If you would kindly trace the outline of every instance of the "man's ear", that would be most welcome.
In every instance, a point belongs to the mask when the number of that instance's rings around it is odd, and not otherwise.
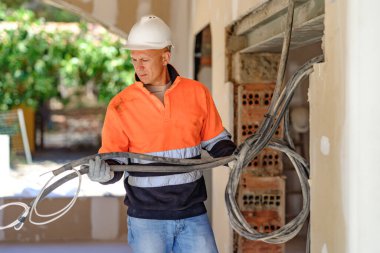
[[[165,51],[164,53],[163,51],[162,57],[163,65],[167,66],[165,65],[169,64],[171,56],[171,52],[169,51]]]

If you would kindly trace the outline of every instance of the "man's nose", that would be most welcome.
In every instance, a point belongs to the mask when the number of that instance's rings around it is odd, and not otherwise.
[[[141,61],[137,61],[139,62],[136,62],[135,67],[136,69],[141,70],[145,67],[144,66],[142,62]]]

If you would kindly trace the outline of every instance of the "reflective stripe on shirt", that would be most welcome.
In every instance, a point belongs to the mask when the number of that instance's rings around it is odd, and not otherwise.
[[[212,149],[215,144],[222,140],[230,140],[231,136],[229,132],[226,130],[225,130],[220,133],[220,134],[215,137],[211,139],[206,141],[202,141],[200,146],[208,151],[210,151]]]
[[[178,159],[192,158],[200,155],[201,153],[201,145],[197,145],[197,146],[179,149],[155,152],[147,153],[144,154],[150,155],[163,157],[172,158],[180,158]],[[152,161],[144,160],[135,158],[130,159],[133,163],[144,164],[155,163]]]
[[[173,185],[177,185],[189,183],[193,182],[197,180],[203,176],[201,175],[203,175],[201,171],[193,171],[186,173],[178,174],[163,176],[143,177],[139,177],[129,176],[128,179],[128,184],[132,186],[148,188],[151,187],[159,187]]]
[[[128,176],[128,184],[132,186],[142,187],[146,188],[151,187],[157,187],[173,185],[177,185],[194,182],[200,178],[204,174],[200,171],[194,171],[186,173],[178,174],[162,176],[150,176],[146,177]],[[156,152],[147,153],[145,154],[156,156],[172,158],[181,158],[179,159],[192,158],[201,155],[201,144],[196,146],[187,148],[171,150]],[[142,164],[146,164],[153,163],[153,161],[142,160],[134,158],[130,160],[134,163]]]

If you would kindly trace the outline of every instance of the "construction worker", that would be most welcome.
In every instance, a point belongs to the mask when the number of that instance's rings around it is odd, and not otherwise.
[[[108,105],[102,132],[102,145],[98,153],[119,152],[133,152],[165,157],[187,159],[201,158],[201,149],[206,149],[211,156],[216,157],[231,155],[236,147],[230,138],[230,134],[223,128],[221,120],[209,91],[203,84],[179,75],[170,62],[172,45],[170,28],[157,16],[144,16],[131,28],[126,45],[130,51],[135,73],[136,82],[127,87],[113,98]],[[161,173],[133,172],[124,174],[124,183],[126,191],[125,203],[128,207],[128,242],[134,253],[195,253],[218,253],[204,203],[207,197],[204,179],[201,170],[186,173]],[[121,158],[105,161],[97,159],[90,161],[89,174],[90,179],[104,184],[115,183],[123,177],[123,173],[110,171],[109,164],[148,164],[149,161],[134,159],[127,161]]]

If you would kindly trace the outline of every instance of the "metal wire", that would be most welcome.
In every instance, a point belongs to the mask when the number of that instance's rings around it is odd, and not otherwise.
[[[180,172],[192,170],[200,170],[209,169],[236,160],[235,166],[231,169],[228,183],[226,188],[225,197],[226,204],[231,225],[236,232],[250,240],[260,240],[269,243],[283,243],[293,238],[302,228],[304,223],[307,219],[309,213],[310,199],[310,191],[308,183],[309,171],[309,166],[303,157],[297,154],[287,141],[272,138],[274,133],[273,129],[277,129],[280,122],[286,111],[295,89],[302,79],[311,73],[313,65],[323,60],[323,56],[318,56],[309,61],[296,72],[288,82],[284,89],[281,93],[274,107],[275,120],[272,125],[267,124],[268,128],[264,130],[262,137],[257,134],[250,137],[241,145],[238,148],[234,155],[215,159],[210,158],[194,160],[184,159],[176,159],[129,153],[117,153],[97,154],[103,159],[109,159],[117,157],[132,158],[138,158],[158,162],[164,162],[178,166],[149,166],[149,171],[156,172],[168,172],[167,167],[172,172]],[[243,168],[261,151],[254,148],[259,145],[258,140],[264,141],[269,138],[268,142],[265,146],[285,153],[294,166],[300,181],[303,199],[303,206],[302,210],[295,218],[279,229],[270,233],[261,233],[252,228],[245,219],[239,209],[235,198],[238,185]],[[96,155],[92,155],[69,163],[56,170],[52,171],[54,175],[58,175],[77,166],[84,165],[78,172],[72,173],[60,179],[51,185],[46,187],[41,193],[39,198],[30,203],[28,207],[36,207],[39,201],[40,201],[56,188],[81,174],[88,174],[88,169],[87,165],[89,159],[93,159]],[[112,170],[139,171],[146,171],[147,166],[128,165],[126,166],[111,166]],[[25,222],[25,213],[19,217],[19,223],[14,227],[18,227]],[[271,121],[270,117],[265,119]]]
[[[289,133],[288,106],[296,88],[304,78],[313,72],[313,65],[323,61],[323,55],[313,58],[296,71],[283,88],[282,86],[287,58],[292,27],[294,8],[294,2],[289,0],[287,25],[280,65],[275,91],[268,112],[257,133],[246,139],[246,141],[237,148],[233,155],[221,158],[191,159],[180,159],[159,157],[141,154],[120,152],[92,155],[71,162],[51,172],[56,176],[66,171],[71,170],[80,165],[80,169],[58,180],[49,186],[46,186],[36,199],[27,206],[36,208],[37,204],[51,192],[58,187],[68,181],[81,175],[88,173],[88,166],[89,160],[99,155],[101,159],[124,158],[134,158],[169,164],[168,166],[110,165],[111,169],[115,171],[167,172],[188,172],[194,170],[204,170],[227,164],[232,161],[236,161],[231,169],[230,174],[225,193],[225,199],[229,217],[232,228],[239,234],[244,237],[251,240],[260,240],[265,242],[274,244],[286,242],[296,236],[302,228],[309,215],[310,199],[310,190],[308,182],[309,174],[309,166],[305,159],[295,152],[293,143]],[[279,151],[285,153],[296,170],[302,189],[303,204],[301,212],[292,220],[279,229],[270,233],[261,233],[252,228],[248,223],[240,211],[236,201],[236,194],[241,174],[243,170],[266,146]],[[273,138],[275,132],[284,116],[284,125],[285,136],[284,140]],[[19,218],[15,228],[20,227],[24,222],[28,214],[23,213]],[[309,248],[309,242],[308,240],[307,252]],[[6,207],[0,207],[1,210]]]
[[[275,121],[271,124],[267,123],[262,135],[254,135],[248,138],[237,150],[237,161],[236,166],[231,172],[227,186],[225,196],[226,203],[231,224],[236,232],[250,240],[260,240],[269,243],[283,243],[293,238],[302,228],[304,223],[307,219],[309,214],[310,198],[310,191],[308,182],[309,174],[309,166],[305,160],[300,155],[296,153],[292,147],[293,143],[285,140],[279,140],[272,137],[286,111],[295,89],[302,80],[313,71],[313,64],[323,61],[323,56],[319,56],[310,60],[297,71],[295,73],[289,81],[280,95],[273,108]],[[257,149],[258,146],[266,146],[273,149],[278,150],[286,154],[296,170],[301,185],[303,200],[303,206],[301,211],[295,218],[279,229],[270,233],[260,233],[253,229],[247,222],[239,209],[235,198],[241,174],[243,170],[261,150]],[[285,132],[286,139],[290,138],[289,134]],[[271,121],[271,118],[266,118],[265,121]],[[289,124],[286,120],[284,124]],[[283,128],[287,131],[287,126]]]

